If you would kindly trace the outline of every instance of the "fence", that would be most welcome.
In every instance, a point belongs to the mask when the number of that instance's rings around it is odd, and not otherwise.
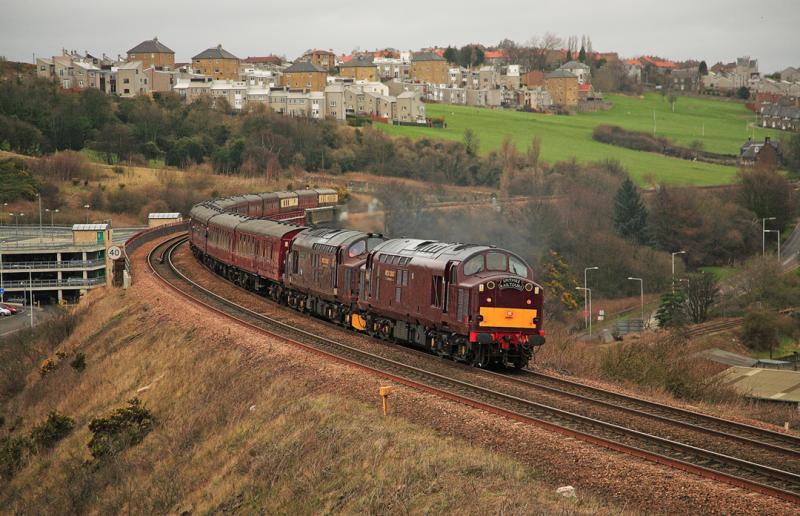
[[[90,286],[105,284],[106,280],[105,277],[98,277],[94,278],[85,278],[51,279],[34,280],[31,282],[27,280],[13,281],[5,281],[3,284],[5,289],[17,289],[44,288],[55,287],[59,288],[68,287],[80,288]]]
[[[630,333],[642,332],[645,328],[644,321],[641,319],[624,319],[615,322],[614,329],[612,333],[616,338]]]
[[[94,260],[48,261],[9,262],[0,262],[0,269],[7,271],[15,269],[48,269],[52,270],[65,269],[79,269],[96,267],[105,265],[105,259]]]

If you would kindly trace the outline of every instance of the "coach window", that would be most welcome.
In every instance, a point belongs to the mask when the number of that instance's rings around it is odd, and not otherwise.
[[[367,244],[366,240],[360,240],[360,241],[353,243],[350,247],[348,251],[348,256],[352,258],[360,256],[366,252],[367,248]]]
[[[501,253],[494,252],[490,252],[486,254],[486,266],[488,270],[493,271],[507,271],[506,255]]]
[[[484,259],[483,255],[477,255],[470,259],[465,262],[464,267],[464,274],[468,276],[484,271]]]
[[[509,256],[509,271],[513,274],[523,277],[528,278],[528,269],[526,265],[522,261],[517,258],[513,256]]]

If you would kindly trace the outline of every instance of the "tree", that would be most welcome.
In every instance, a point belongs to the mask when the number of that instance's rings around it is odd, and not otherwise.
[[[578,60],[582,63],[585,63],[586,59],[586,50],[584,46],[582,45],[579,52],[578,56]]]
[[[680,327],[684,326],[687,320],[686,305],[686,300],[683,290],[670,291],[662,295],[659,307],[656,313],[656,318],[660,328]]]
[[[781,232],[793,220],[797,209],[792,187],[788,180],[775,171],[765,166],[757,166],[750,169],[741,170],[738,175],[739,186],[737,198],[740,205],[756,214],[758,218],[776,217],[774,224]]]
[[[630,178],[626,178],[616,193],[614,200],[614,225],[618,233],[623,237],[638,243],[646,242],[647,212],[637,188]]]
[[[464,147],[467,154],[471,156],[477,156],[480,145],[480,140],[477,134],[470,128],[466,128],[464,132],[463,139]]]
[[[774,348],[778,345],[779,337],[777,327],[777,317],[775,313],[764,309],[756,309],[750,311],[745,315],[742,330],[742,342],[749,348],[755,350],[769,350],[771,355]]]
[[[462,66],[466,68],[481,65],[484,61],[485,55],[482,49],[475,45],[466,45],[459,50],[458,59],[458,63]]]
[[[686,301],[686,312],[690,319],[695,323],[700,323],[707,320],[710,307],[714,304],[719,293],[719,289],[715,278],[713,274],[705,273],[702,272],[688,275],[688,283],[684,290]]]
[[[742,86],[736,92],[737,97],[744,100],[748,100],[750,97],[750,91],[748,87]]]
[[[542,268],[545,280],[544,287],[546,295],[545,300],[547,304],[549,313],[556,315],[566,311],[571,312],[577,310],[578,303],[575,297],[577,282],[566,261],[560,254],[551,248],[542,260]]]
[[[458,51],[455,47],[448,46],[445,50],[443,56],[448,62],[454,64],[459,61],[459,56]]]
[[[707,64],[704,60],[702,61],[701,61],[698,67],[698,71],[700,76],[707,76],[708,74],[708,68]]]
[[[781,158],[783,163],[794,176],[800,175],[800,133],[795,133],[793,135],[783,138],[781,142]]]
[[[127,160],[135,147],[135,141],[128,126],[120,123],[106,125],[103,130],[99,132],[96,140],[91,143],[91,147],[95,150],[104,154],[108,164],[112,164],[119,161]]]
[[[565,59],[567,62],[572,60],[572,53],[570,49],[567,49]]]

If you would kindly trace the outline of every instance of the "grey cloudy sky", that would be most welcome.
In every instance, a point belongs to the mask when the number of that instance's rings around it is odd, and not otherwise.
[[[705,0],[624,0],[620,1],[574,0],[400,0],[392,2],[357,0],[283,0],[279,1],[207,0],[180,1],[158,0],[117,1],[55,0],[0,0],[0,54],[14,60],[31,61],[33,53],[40,57],[58,54],[62,48],[118,55],[153,35],[174,50],[178,61],[184,62],[201,51],[219,43],[239,57],[277,53],[292,59],[308,48],[330,48],[337,52],[388,47],[412,50],[423,46],[474,43],[495,44],[506,36],[520,42],[549,31],[562,36],[588,34],[597,51],[617,51],[624,57],[651,54],[673,59],[700,58],[709,62],[728,61],[745,54],[759,59],[760,71],[769,73],[789,66],[800,66],[800,1],[796,0]]]

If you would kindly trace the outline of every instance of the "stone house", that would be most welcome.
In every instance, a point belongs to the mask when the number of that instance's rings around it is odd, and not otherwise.
[[[239,80],[240,59],[218,45],[219,46],[207,49],[192,58],[192,67],[200,74],[208,76],[215,80]]]
[[[535,111],[539,111],[550,107],[553,103],[549,92],[543,87],[536,87],[534,88],[524,88],[518,91],[518,103],[521,107]]]
[[[413,55],[411,61],[411,80],[415,82],[435,84],[448,84],[449,80],[449,68],[447,62],[444,58],[433,52],[420,52]]]
[[[760,125],[765,128],[770,128],[787,131],[800,132],[800,107],[789,105],[774,104],[762,106],[759,113],[760,121]]]
[[[700,76],[698,68],[693,67],[691,68],[686,68],[673,70],[669,76],[669,88],[674,91],[692,93],[699,91],[701,83]]]
[[[314,49],[307,52],[296,61],[308,62],[327,71],[334,70],[336,66],[336,56],[334,52],[327,50]]]
[[[578,78],[571,73],[561,70],[557,70],[549,73],[545,76],[545,88],[549,93],[552,99],[554,105],[565,107],[575,107],[578,103]]]
[[[781,81],[792,82],[800,82],[800,69],[791,66],[786,68],[780,72],[780,77]]]
[[[529,88],[543,87],[544,83],[545,73],[541,71],[529,71],[521,76],[521,86]]]
[[[280,84],[294,90],[315,91],[324,91],[326,86],[327,71],[319,66],[307,61],[299,61],[284,70],[281,79]]]
[[[343,85],[339,84],[325,86],[324,94],[325,92],[326,113],[327,117],[336,120],[342,121],[346,119],[345,96],[345,89]]]
[[[347,62],[340,64],[339,68],[341,77],[350,78],[356,81],[362,80],[367,81],[378,81],[378,69],[371,59],[359,56],[354,58]]]
[[[144,72],[147,78],[151,93],[160,92],[168,92],[172,91],[173,87],[177,83],[178,73],[172,70],[158,69],[154,67],[150,67],[144,70]]]
[[[72,70],[73,74],[72,81],[72,87],[79,89],[86,89],[90,88],[95,89],[101,89],[101,69],[92,63],[74,60]]]
[[[121,64],[117,67],[117,94],[121,97],[133,97],[137,95],[145,95],[150,93],[149,82],[147,76],[144,72],[141,61],[134,61]]]
[[[175,52],[159,41],[156,36],[151,40],[147,40],[128,50],[128,61],[141,61],[144,69],[153,67],[157,69],[173,69],[175,64]]]
[[[419,94],[411,91],[407,91],[402,93],[396,97],[396,111],[394,120],[401,122],[405,122],[422,123],[426,122],[425,104],[423,103]]]
[[[565,71],[577,77],[579,84],[584,84],[591,81],[591,71],[590,67],[583,63],[574,60],[566,63],[559,67],[559,70]]]

